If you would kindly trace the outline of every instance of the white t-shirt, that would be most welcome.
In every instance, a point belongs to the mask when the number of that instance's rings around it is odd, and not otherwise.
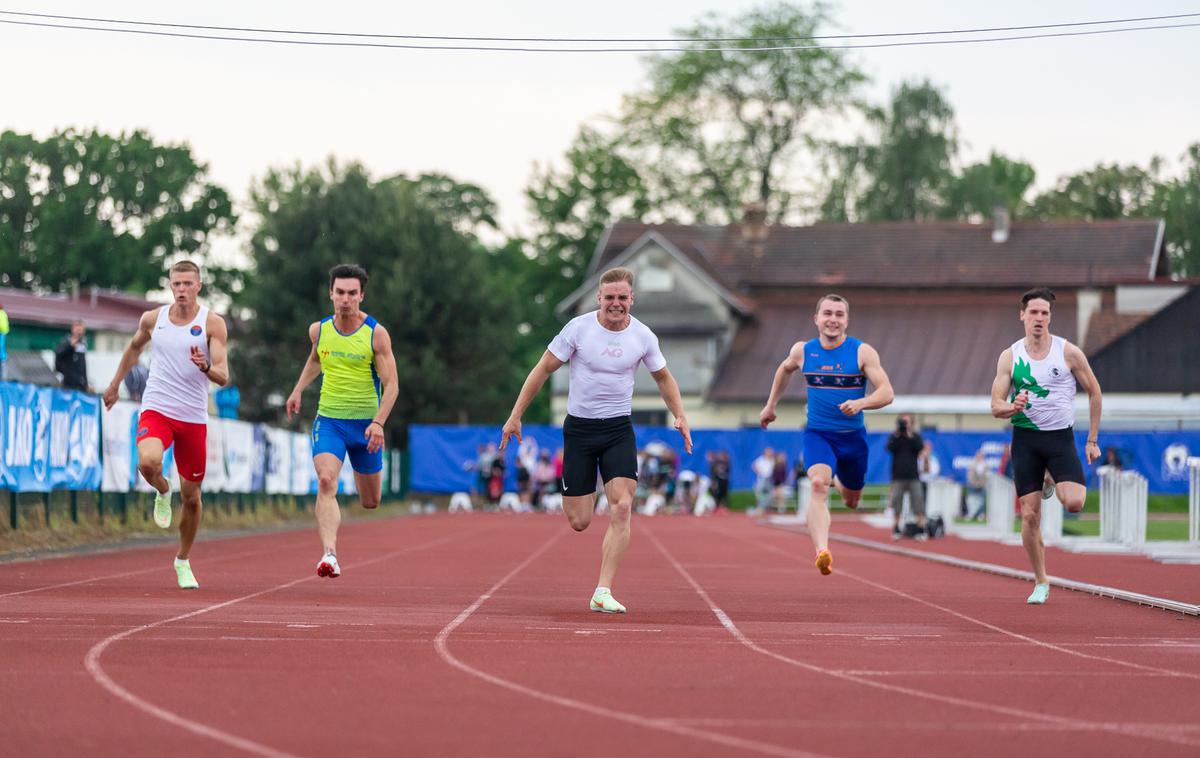
[[[567,412],[576,418],[603,419],[630,415],[634,381],[639,362],[644,363],[650,372],[658,371],[666,366],[657,338],[649,328],[631,315],[629,325],[621,331],[610,331],[599,323],[596,310],[572,319],[551,342],[547,349],[560,360],[570,363]]]

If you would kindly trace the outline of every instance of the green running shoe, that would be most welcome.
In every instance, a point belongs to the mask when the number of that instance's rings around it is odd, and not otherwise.
[[[626,613],[626,608],[614,599],[610,591],[605,591],[594,594],[590,601],[589,606],[590,610],[595,612],[610,613]]]
[[[176,558],[174,562],[175,571],[177,575],[178,585],[181,589],[198,589],[199,585],[191,570],[189,561]]]
[[[173,491],[169,488],[166,493],[156,493],[154,503],[153,519],[155,524],[161,528],[165,529],[170,527],[172,519],[172,511],[171,504]]]
[[[1048,598],[1050,587],[1048,583],[1045,584],[1037,583],[1032,593],[1027,600],[1027,604],[1044,604]]]

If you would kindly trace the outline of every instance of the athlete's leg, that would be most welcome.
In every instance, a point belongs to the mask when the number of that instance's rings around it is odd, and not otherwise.
[[[1083,510],[1086,498],[1086,486],[1077,482],[1065,481],[1057,483],[1057,495],[1066,510],[1071,513],[1078,513]]]
[[[381,501],[382,485],[382,472],[368,473],[360,473],[356,471],[354,475],[357,490],[362,507],[366,509],[374,509],[378,507]]]
[[[180,560],[188,560],[190,549],[197,535],[202,516],[201,482],[196,482],[180,478],[180,492],[182,503],[179,523],[180,547],[177,556]]]
[[[833,475],[831,467],[826,464],[816,464],[808,467],[808,476],[812,486],[812,495],[807,516],[807,526],[815,551],[819,553],[828,549],[828,538],[831,520],[828,504],[828,497]]]
[[[633,496],[636,490],[636,480],[623,477],[616,477],[605,483],[604,488],[609,504],[609,525],[603,541],[601,565],[598,586],[611,588],[620,562],[629,545],[631,532],[631,513]]]
[[[563,496],[562,501],[562,507],[572,528],[576,531],[583,531],[590,525],[596,502],[596,493],[579,496]]]
[[[313,461],[318,480],[318,491],[316,499],[315,511],[319,534],[325,553],[336,554],[336,537],[341,518],[336,496],[339,476],[343,463],[342,459],[331,453],[320,453],[314,456]]]
[[[1045,570],[1044,544],[1042,538],[1040,527],[1041,492],[1037,491],[1020,497],[1021,511],[1021,530],[1022,542],[1031,562],[1036,584],[1046,584],[1048,580]]]
[[[138,465],[139,471],[145,480],[160,493],[166,493],[170,487],[169,482],[163,474],[163,459],[165,447],[162,439],[146,436],[137,443]]]

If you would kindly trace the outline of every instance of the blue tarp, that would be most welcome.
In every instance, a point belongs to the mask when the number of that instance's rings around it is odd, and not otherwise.
[[[477,481],[474,468],[479,446],[500,441],[499,427],[470,426],[413,425],[409,427],[409,448],[411,452],[411,490],[430,492],[470,491]],[[682,453],[682,439],[672,428],[635,426],[639,448],[658,441],[678,451],[680,469],[691,469],[702,474],[708,474],[707,452],[725,450],[731,455],[731,488],[750,489],[755,481],[750,465],[766,446],[786,452],[791,465],[802,450],[801,430],[764,431],[757,429],[693,430],[694,451],[690,456]],[[1188,484],[1186,458],[1200,453],[1200,431],[1172,432],[1117,432],[1100,434],[1102,449],[1115,448],[1125,468],[1143,473],[1149,480],[1149,491],[1159,493],[1186,493]],[[940,462],[941,474],[966,482],[966,471],[977,450],[982,448],[992,468],[997,468],[1010,437],[1009,431],[985,432],[922,431]],[[889,482],[891,458],[886,450],[887,432],[869,432],[870,462],[867,474],[867,483],[878,484]],[[562,447],[562,432],[558,426],[524,426],[524,437],[552,453]],[[515,487],[516,440],[512,441],[505,455],[508,488]],[[1082,454],[1086,432],[1076,432],[1078,447]],[[1092,485],[1095,466],[1084,468]]]
[[[54,489],[98,489],[102,478],[100,452],[100,409],[98,396],[6,382],[0,386],[0,488],[25,492],[45,492]]]

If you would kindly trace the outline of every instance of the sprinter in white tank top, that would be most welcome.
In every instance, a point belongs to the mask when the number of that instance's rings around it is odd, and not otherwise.
[[[597,498],[591,487],[599,469],[610,508],[610,523],[603,541],[599,582],[588,605],[591,611],[623,614],[626,608],[612,597],[611,588],[616,572],[629,543],[631,510],[637,481],[636,448],[630,417],[634,375],[643,362],[658,385],[659,392],[675,419],[674,426],[682,435],[686,453],[692,453],[692,442],[678,387],[659,350],[656,336],[629,313],[634,301],[632,271],[617,267],[601,274],[597,299],[600,309],[572,320],[554,340],[526,380],[502,432],[500,448],[503,452],[511,436],[522,442],[521,417],[552,373],[569,361],[571,366],[567,421],[564,425],[565,456],[591,469],[581,480],[590,480],[587,492],[564,491],[562,506],[572,528],[581,532],[590,524]],[[572,422],[587,429],[579,438],[568,434]],[[564,472],[564,485],[575,477]]]
[[[201,486],[204,474],[209,381],[225,387],[229,381],[226,352],[227,332],[224,320],[196,301],[202,286],[199,267],[186,259],[172,266],[168,275],[174,303],[143,313],[138,330],[124,352],[116,373],[101,397],[110,410],[117,400],[120,383],[132,368],[146,345],[151,344],[152,360],[138,424],[138,468],[144,478],[156,490],[154,520],[162,529],[171,526],[171,487],[161,468],[166,447],[175,446],[182,505],[179,524],[180,544],[174,564],[179,588],[187,589],[199,588],[189,563],[189,553],[197,533],[202,513]]]
[[[1049,473],[1056,482],[1057,496],[1070,513],[1082,511],[1087,490],[1073,435],[1075,382],[1089,395],[1089,429],[1084,452],[1089,466],[1100,457],[1098,437],[1102,403],[1101,389],[1083,352],[1072,343],[1050,334],[1051,308],[1056,296],[1050,289],[1040,288],[1024,293],[1019,314],[1026,336],[1001,354],[992,390],[991,407],[993,416],[1013,421],[1012,459],[1022,518],[1022,540],[1035,574],[1035,589],[1026,602],[1039,605],[1048,599],[1049,588],[1040,523],[1042,495],[1041,486],[1044,474]]]

